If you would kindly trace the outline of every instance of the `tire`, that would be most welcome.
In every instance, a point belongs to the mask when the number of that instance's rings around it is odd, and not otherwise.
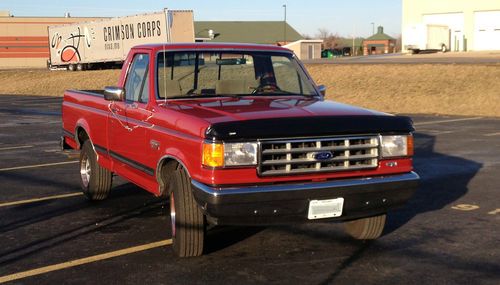
[[[90,141],[91,140],[86,140],[81,148],[80,157],[80,169],[81,185],[83,193],[88,200],[94,201],[103,200],[108,197],[112,184],[112,172],[100,166],[97,162],[97,157]]]
[[[79,71],[84,71],[85,69],[85,68],[84,64],[80,63],[79,62],[76,66],[76,70]]]
[[[386,214],[378,216],[360,219],[344,223],[346,233],[355,239],[364,240],[371,240],[376,239],[380,237],[383,231],[385,224],[386,218]]]
[[[445,53],[447,50],[446,44],[445,46],[444,43],[441,47],[441,52]]]
[[[184,169],[178,169],[172,175],[172,183],[173,188],[170,197],[170,209],[172,233],[172,246],[174,254],[179,257],[192,257],[202,255],[204,246],[205,228],[205,221],[204,216],[194,199],[191,189],[190,179]]]
[[[74,64],[70,64],[67,66],[67,70],[70,71],[75,71],[76,70],[76,66]]]

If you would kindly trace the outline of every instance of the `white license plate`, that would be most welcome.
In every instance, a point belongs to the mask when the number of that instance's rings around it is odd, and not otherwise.
[[[309,204],[308,219],[312,220],[313,219],[318,219],[334,217],[338,217],[342,215],[343,206],[344,198],[335,198],[337,199],[319,200],[311,200]]]

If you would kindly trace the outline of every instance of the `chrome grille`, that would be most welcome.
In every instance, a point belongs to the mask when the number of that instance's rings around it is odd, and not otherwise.
[[[306,174],[311,173],[356,170],[374,168],[378,166],[378,154],[379,140],[377,136],[360,136],[356,137],[341,137],[314,139],[267,141],[261,141],[260,156],[258,171],[260,176],[265,176],[295,174]]]

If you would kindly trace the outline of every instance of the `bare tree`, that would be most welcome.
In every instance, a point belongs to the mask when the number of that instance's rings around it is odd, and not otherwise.
[[[309,40],[313,38],[309,35],[307,34],[303,34],[301,35],[304,39]]]
[[[395,52],[401,52],[402,50],[402,36],[400,33],[396,39]]]
[[[323,41],[323,49],[333,49],[337,47],[338,45],[338,41],[339,37],[337,34],[333,34],[328,30],[324,28],[319,28],[318,31],[317,38],[322,39]]]

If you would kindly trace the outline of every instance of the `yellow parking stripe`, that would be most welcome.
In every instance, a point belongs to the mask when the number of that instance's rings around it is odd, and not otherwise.
[[[23,149],[28,148],[32,148],[35,146],[31,145],[24,145],[22,146],[18,146],[4,147],[0,148],[0,151],[10,150]]]
[[[31,203],[49,200],[65,198],[77,196],[82,195],[82,193],[78,192],[79,193],[75,193],[56,195],[43,197],[30,199],[17,201],[0,203],[0,207],[4,207],[18,205]]]
[[[35,269],[17,273],[0,277],[0,283],[8,282],[42,274],[60,270],[77,266],[90,263],[112,258],[125,255],[143,251],[172,244],[172,240],[170,239],[165,240],[124,249],[106,253],[92,256],[52,265]]]
[[[484,134],[484,136],[489,136],[487,137],[494,136],[500,135],[500,132],[498,132],[494,133]]]
[[[63,162],[60,162],[43,164],[31,165],[26,166],[22,166],[6,168],[2,168],[1,167],[0,172],[7,171],[24,169],[37,168],[41,167],[54,166],[61,165],[78,163],[80,161],[67,161]]]

